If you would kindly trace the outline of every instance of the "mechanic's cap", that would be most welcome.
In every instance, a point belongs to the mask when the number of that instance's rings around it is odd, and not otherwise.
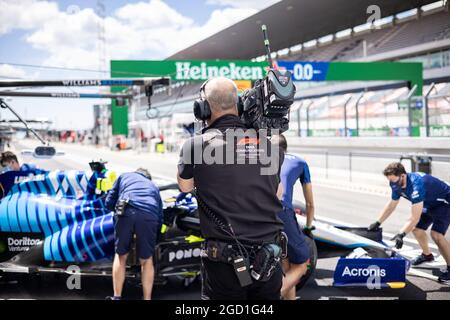
[[[152,177],[150,173],[147,169],[143,168],[138,168],[136,171],[136,172],[141,174],[148,178],[148,179],[152,180]]]

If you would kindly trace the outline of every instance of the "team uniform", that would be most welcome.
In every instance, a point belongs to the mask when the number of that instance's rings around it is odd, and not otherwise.
[[[29,164],[25,163],[20,167],[20,171],[25,172],[29,172],[35,175],[40,174],[47,172],[47,171],[37,168],[38,167],[34,164]]]
[[[0,199],[7,195],[10,190],[21,181],[27,177],[34,176],[47,173],[48,171],[37,168],[35,164],[23,164],[18,171],[13,170],[9,167],[4,167],[0,174]]]
[[[392,190],[392,200],[398,200],[402,197],[412,202],[412,204],[423,202],[424,209],[419,222],[416,226],[416,228],[427,230],[432,224],[432,230],[445,235],[450,224],[450,186],[444,182],[431,175],[418,172],[407,173],[407,188],[400,191]]]
[[[299,180],[303,186],[303,184],[311,183],[309,168],[305,160],[297,156],[289,154],[286,154],[280,172],[280,177],[283,187],[283,193],[282,197],[283,211],[279,214],[279,218],[284,222],[284,230],[288,237],[288,258],[291,263],[302,264],[306,262],[309,258],[309,246],[306,240],[306,237],[300,229],[296,219],[295,213],[293,207],[293,191],[295,183]]]
[[[149,179],[143,175],[137,172],[123,173],[117,180],[112,188],[109,192],[105,201],[105,205],[109,210],[114,211],[117,201],[122,200],[128,200],[127,206],[123,215],[115,216],[115,252],[120,255],[126,254],[130,251],[133,235],[136,234],[137,250],[138,257],[142,259],[147,259],[153,256],[159,231],[162,223],[163,213],[163,206],[158,187]]]

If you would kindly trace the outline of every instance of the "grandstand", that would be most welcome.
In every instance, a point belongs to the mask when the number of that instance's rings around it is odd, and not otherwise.
[[[450,85],[450,15],[448,1],[376,1],[382,9],[383,18],[372,24],[366,23],[367,15],[351,15],[357,12],[365,12],[365,6],[375,1],[341,1],[333,9],[333,17],[320,1],[304,0],[284,0],[220,32],[169,57],[174,60],[191,59],[251,59],[258,62],[264,59],[259,25],[267,23],[275,59],[309,61],[417,61],[423,63],[424,69],[425,93],[434,85],[429,99],[430,115],[430,124],[439,135],[450,136]],[[353,81],[345,82],[296,83],[297,89],[296,100],[291,113],[291,133],[312,136],[344,136],[343,114],[345,101],[351,99],[346,111],[349,120],[348,128],[355,128],[356,101],[359,96],[360,136],[380,136],[405,135],[405,129],[408,125],[407,110],[401,107],[408,93],[405,83],[400,81],[376,81],[370,82]],[[179,82],[173,84],[169,91],[164,90],[156,93],[152,100],[153,106],[158,108],[162,116],[183,112],[191,112],[193,99],[197,97],[200,83]],[[145,107],[137,111],[135,126],[146,121]],[[236,51],[229,48],[238,43],[246,43],[245,49],[241,44]],[[289,19],[289,14],[299,18]],[[309,16],[317,17],[312,22]],[[287,18],[279,21],[283,15]],[[141,105],[146,106],[144,99]]]
[[[442,8],[440,12],[428,13],[419,17],[418,13],[403,19],[396,19],[394,23],[394,17],[387,19],[389,22],[380,27],[380,29],[368,29],[358,32],[354,32],[343,39],[338,38],[333,41],[305,49],[299,53],[294,53],[290,52],[285,55],[278,55],[278,59],[289,60],[320,61],[353,61],[365,57],[414,46],[415,45],[438,41],[441,40],[450,39],[450,13]]]

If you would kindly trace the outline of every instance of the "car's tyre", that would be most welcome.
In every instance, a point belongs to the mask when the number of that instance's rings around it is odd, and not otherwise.
[[[310,248],[310,264],[309,262],[307,273],[304,275],[296,286],[296,290],[298,291],[299,290],[307,283],[309,279],[313,278],[314,273],[316,268],[318,253],[316,244],[314,240],[309,237],[306,237],[307,240]]]

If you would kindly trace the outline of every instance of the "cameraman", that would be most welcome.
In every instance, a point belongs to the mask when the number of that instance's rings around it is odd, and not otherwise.
[[[248,150],[252,150],[256,153],[266,152],[260,147],[265,142],[270,148],[270,141],[262,141],[261,137],[256,138],[228,139],[239,132],[249,132],[238,116],[237,106],[238,102],[237,88],[233,81],[226,78],[221,77],[211,79],[203,84],[200,90],[200,104],[208,106],[200,112],[194,105],[194,113],[198,119],[205,120],[208,126],[198,135],[186,141],[181,151],[178,169],[178,183],[182,192],[189,192],[194,189],[199,204],[200,226],[202,234],[205,239],[202,258],[202,299],[215,300],[232,299],[237,300],[254,299],[279,300],[282,281],[282,271],[278,262],[268,277],[257,280],[250,278],[249,265],[254,263],[254,258],[264,244],[277,244],[283,225],[276,214],[281,211],[282,207],[276,191],[280,191],[279,171],[282,161],[282,154],[277,151],[275,156],[271,158],[271,165],[276,165],[275,172],[261,174],[264,165],[247,161],[243,164],[235,161],[244,155],[248,161]],[[209,154],[217,157],[222,155],[222,159],[212,162],[206,159]],[[249,262],[244,266],[239,264],[242,257]]]
[[[162,219],[162,203],[158,187],[152,182],[150,173],[145,169],[140,168],[133,172],[125,173],[119,176],[113,187],[108,193],[105,202],[105,206],[110,210],[115,212],[114,218],[115,254],[113,265],[113,278],[114,296],[106,299],[115,300],[120,300],[125,278],[126,264],[129,251],[130,253],[133,236],[136,235],[136,256],[140,258],[142,276],[143,300],[150,300],[152,291],[154,275],[154,270],[152,256],[153,256],[158,235],[161,227]]]

